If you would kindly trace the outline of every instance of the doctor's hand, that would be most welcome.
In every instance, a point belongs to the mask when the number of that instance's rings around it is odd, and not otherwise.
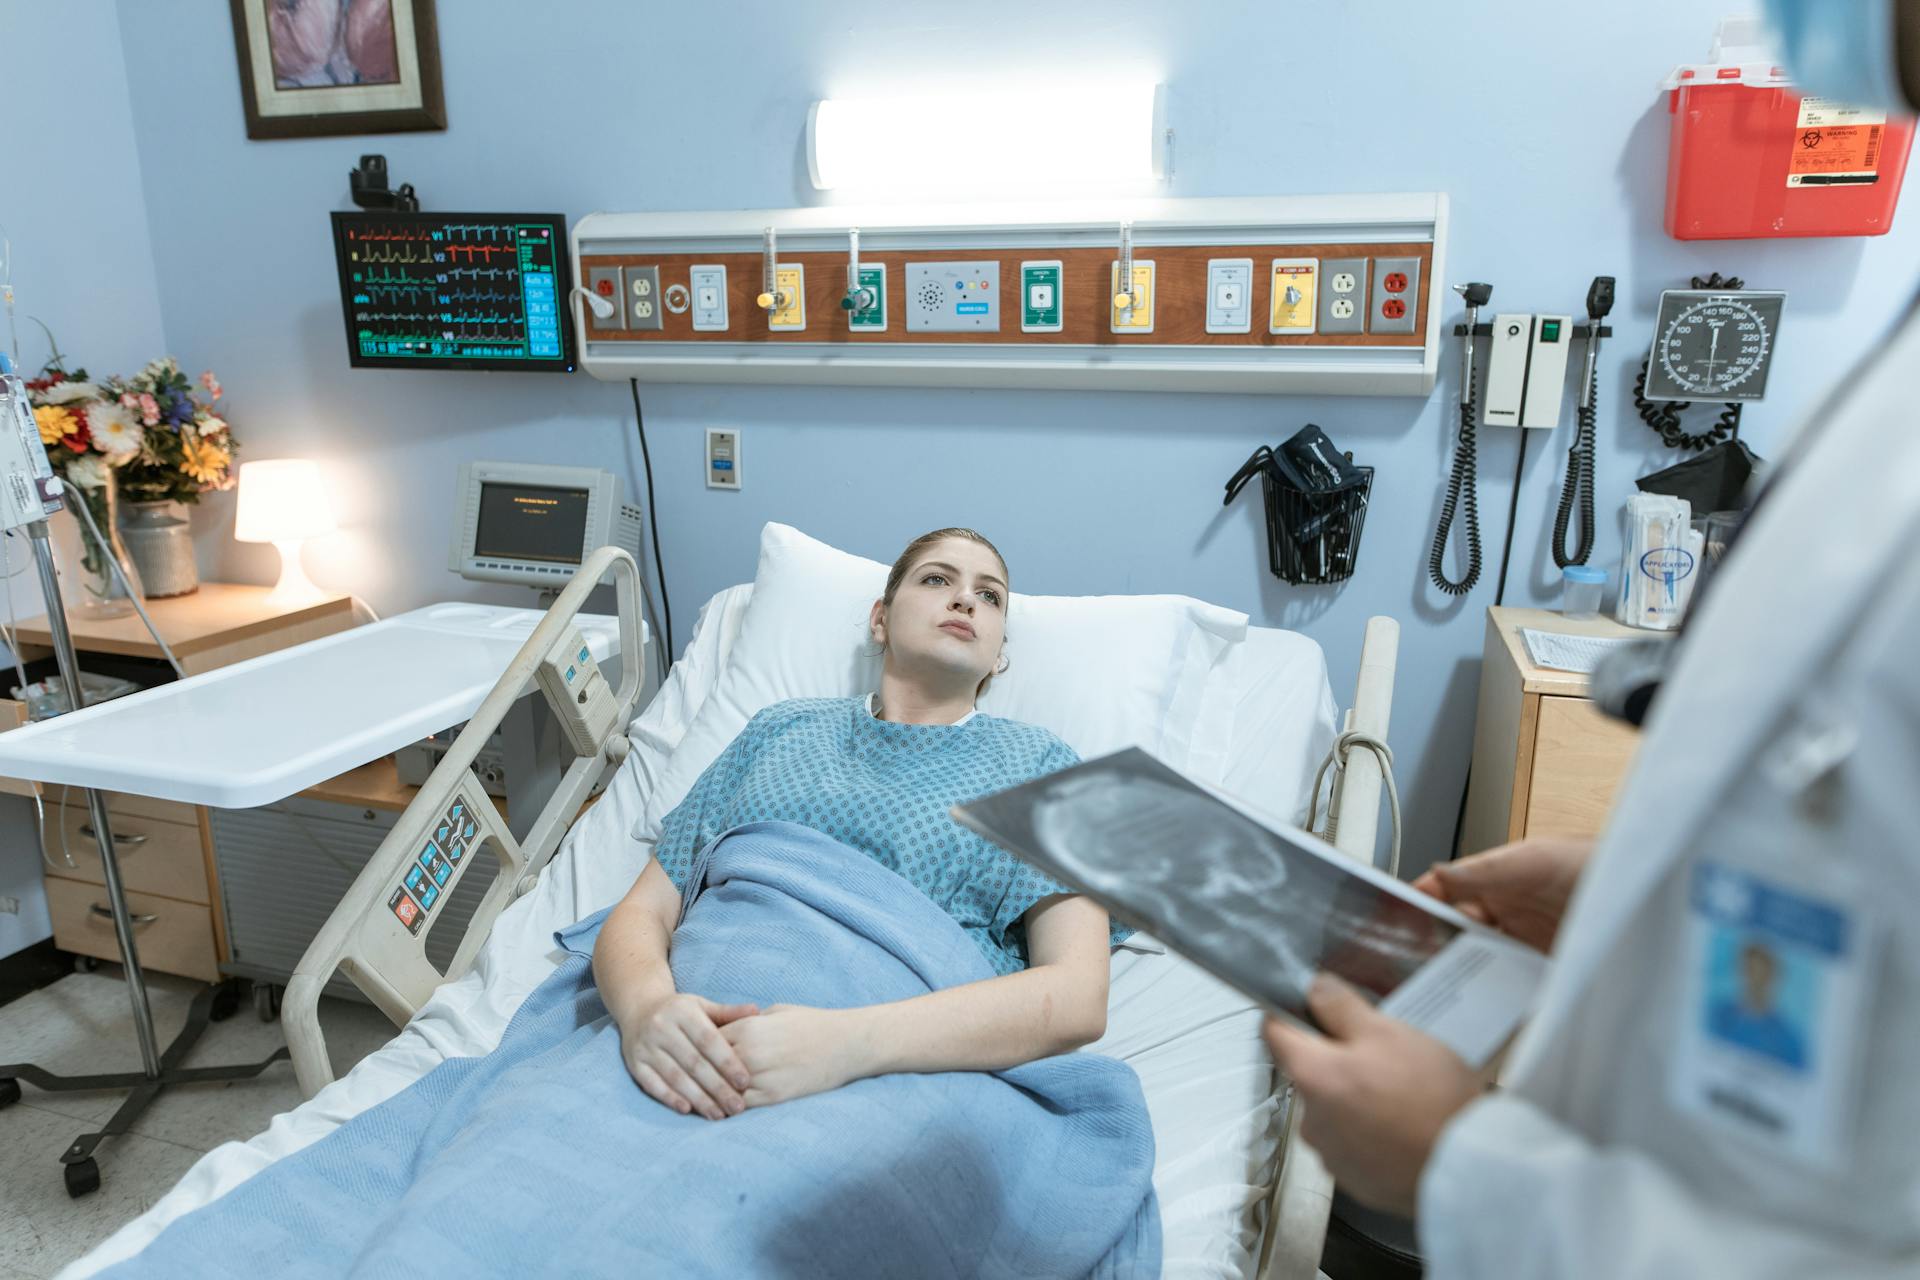
[[[1543,952],[1551,950],[1564,912],[1594,846],[1590,839],[1536,837],[1505,845],[1452,862],[1438,863],[1413,882],[1413,887],[1452,905],[1461,912]]]
[[[620,1029],[622,1059],[637,1084],[650,1096],[683,1115],[695,1111],[711,1121],[741,1112],[746,1105],[742,1096],[750,1082],[747,1070],[721,1030],[757,1013],[756,1006],[745,1004],[723,1005],[689,993],[673,993],[638,1009]]]
[[[752,1076],[744,1096],[748,1108],[766,1106],[833,1089],[869,1074],[849,1015],[854,1011],[774,1004],[761,1014],[729,1023],[721,1032]]]
[[[1326,1033],[1324,1037],[1269,1016],[1262,1031],[1278,1067],[1291,1079],[1305,1106],[1300,1133],[1320,1156],[1340,1186],[1364,1203],[1409,1217],[1415,1212],[1419,1179],[1440,1133],[1454,1115],[1481,1094],[1480,1084],[1464,1061],[1440,1042],[1374,1009],[1355,989],[1324,973],[1309,991],[1309,1008]]]

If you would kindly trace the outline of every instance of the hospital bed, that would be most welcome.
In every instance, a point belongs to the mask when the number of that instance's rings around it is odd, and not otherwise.
[[[552,932],[619,899],[643,868],[650,851],[630,834],[647,811],[649,784],[659,781],[732,658],[755,585],[722,590],[705,605],[683,656],[643,712],[569,767],[539,821],[517,842],[468,771],[469,757],[549,658],[546,679],[559,678],[571,653],[578,681],[599,680],[593,699],[631,708],[640,683],[637,568],[624,552],[604,548],[585,562],[313,944],[288,988],[282,1016],[306,1101],[249,1141],[227,1143],[204,1156],[168,1194],[61,1275],[78,1278],[134,1254],[174,1220],[408,1086],[448,1058],[484,1054],[497,1043],[515,1009],[560,959]],[[1252,1002],[1150,939],[1138,936],[1113,954],[1108,1032],[1087,1050],[1116,1056],[1136,1070],[1153,1124],[1166,1275],[1273,1280],[1315,1276],[1331,1206],[1331,1182],[1309,1147],[1293,1138],[1300,1116],[1258,1036],[1261,1016]],[[1320,647],[1292,632],[1250,627],[1209,677],[1215,702],[1232,710],[1209,754],[1226,763],[1209,782],[1305,822],[1318,766],[1338,740],[1342,752],[1330,795],[1340,822],[1332,837],[1347,854],[1369,860],[1374,848],[1397,639],[1393,620],[1375,617],[1367,626],[1355,705],[1339,727]],[[413,864],[416,837],[441,833],[454,808],[479,827],[465,854],[476,866],[489,849],[501,868],[444,975],[425,961],[426,929],[397,928],[390,890]],[[335,1081],[317,1017],[319,991],[338,967],[403,1028],[394,1039]],[[615,689],[577,646],[573,618],[609,571],[616,576],[625,662]],[[605,792],[568,824],[600,781]],[[1380,744],[1377,752],[1344,750],[1352,742]]]

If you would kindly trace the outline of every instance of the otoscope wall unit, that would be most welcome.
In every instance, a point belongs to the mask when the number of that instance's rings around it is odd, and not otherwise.
[[[571,310],[586,371],[606,380],[1151,390],[1425,396],[1436,382],[1448,203],[1443,193],[906,207],[826,206],[801,209],[696,213],[594,213],[573,228],[574,277],[596,298]]]

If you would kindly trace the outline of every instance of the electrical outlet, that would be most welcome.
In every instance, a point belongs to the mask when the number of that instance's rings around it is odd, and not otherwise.
[[[621,267],[590,266],[587,271],[587,289],[597,297],[604,299],[613,306],[613,313],[604,320],[594,315],[591,307],[584,308],[589,326],[602,329],[620,329],[626,327],[625,312],[623,307],[624,273]]]
[[[777,264],[775,271],[775,288],[786,300],[786,304],[769,313],[768,328],[777,331],[797,331],[806,328],[804,266],[800,264]]]
[[[627,326],[635,330],[661,330],[663,326],[658,266],[630,266],[626,270]]]
[[[736,429],[708,427],[706,431],[707,470],[706,483],[709,488],[737,490],[741,488],[740,432]]]
[[[689,269],[692,298],[692,328],[699,332],[725,332],[729,326],[727,282],[727,270],[724,264],[693,264]]]
[[[1369,332],[1377,334],[1413,334],[1415,330],[1418,307],[1420,259],[1408,257],[1374,259],[1372,302]]]
[[[1121,282],[1119,261],[1112,261],[1110,277],[1110,328],[1113,333],[1141,334],[1152,333],[1154,326],[1155,289],[1155,263],[1151,260],[1135,259],[1132,265],[1132,281],[1129,293],[1133,304],[1125,309],[1111,305],[1111,298],[1118,295]]]
[[[1271,262],[1270,319],[1269,333],[1274,334],[1312,334],[1315,330],[1319,261],[1311,258],[1279,258]]]
[[[0,914],[18,915],[20,910],[20,901],[17,897],[7,896],[0,896]]]
[[[1361,311],[1367,283],[1367,260],[1363,258],[1326,259],[1322,264],[1323,287],[1320,292],[1318,314],[1318,331],[1323,334],[1364,332],[1364,318]]]

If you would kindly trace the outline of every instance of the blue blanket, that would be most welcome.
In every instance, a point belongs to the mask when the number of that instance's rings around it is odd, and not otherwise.
[[[494,1053],[446,1062],[406,1090],[176,1222],[110,1275],[209,1277],[568,1275],[907,1277],[1158,1276],[1161,1247],[1150,1124],[1135,1074],[1116,1060],[1085,1054],[1056,1056],[999,1073],[887,1074],[716,1122],[678,1114],[647,1097],[629,1078],[588,961],[604,912],[556,935],[570,955],[514,1016]],[[891,1001],[994,976],[990,963],[958,925],[902,879],[858,852],[798,825],[770,823],[739,827],[702,851],[670,956],[677,987],[723,1001],[846,1007]]]

